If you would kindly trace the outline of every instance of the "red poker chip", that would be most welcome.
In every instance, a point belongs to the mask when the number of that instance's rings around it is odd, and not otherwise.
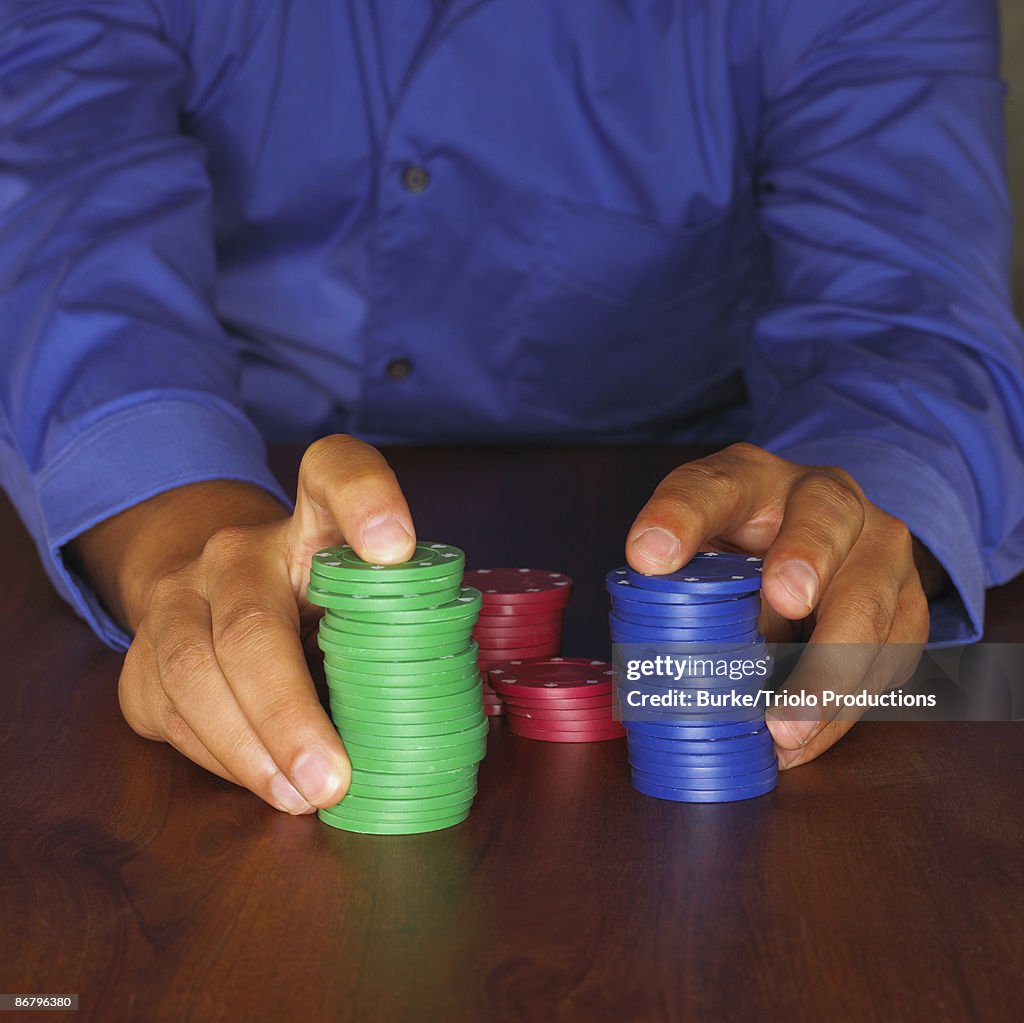
[[[605,661],[577,658],[553,657],[493,667],[488,672],[488,680],[497,693],[503,696],[524,697],[532,699],[558,699],[566,694],[595,696],[612,693],[613,667]]]
[[[473,637],[477,642],[480,648],[497,649],[521,648],[553,643],[558,643],[561,639],[562,634],[560,629],[547,632],[516,633],[505,636],[498,636],[474,632]]]
[[[600,709],[610,710],[613,706],[612,695],[586,696],[578,697],[569,692],[565,697],[557,699],[548,698],[536,699],[526,699],[519,695],[514,695],[501,698],[504,703],[516,706],[528,711],[537,710],[551,712],[553,707],[562,710],[570,711]]]
[[[475,627],[490,632],[497,632],[525,630],[539,630],[561,628],[564,620],[563,608],[556,611],[537,614],[515,613],[486,614],[482,613],[478,616]]]
[[[473,569],[464,573],[464,585],[475,587],[482,592],[485,604],[532,604],[555,601],[568,604],[573,579],[562,573],[537,569],[517,568]]]
[[[569,713],[561,714],[554,713],[542,716],[536,716],[536,712],[523,713],[520,709],[511,704],[506,706],[506,710],[510,717],[515,717],[521,721],[527,721],[534,727],[563,731],[592,731],[603,730],[613,725],[621,728],[620,722],[614,722],[610,711],[596,717],[580,718]]]
[[[480,650],[485,660],[488,652],[500,655],[503,659],[508,660],[544,659],[557,655],[557,644],[551,643],[542,643],[537,645],[515,648],[502,648],[490,651]]]
[[[503,704],[500,703],[496,704],[484,704],[484,710],[486,716],[505,716],[506,711]]]
[[[478,615],[478,621],[495,622],[512,621],[521,618],[545,618],[550,619],[563,616],[567,603],[565,601],[547,601],[527,604],[483,604]]]
[[[511,733],[521,737],[551,742],[567,742],[574,743],[604,741],[622,738],[625,734],[625,729],[620,726],[617,730],[607,729],[590,732],[577,732],[540,729],[519,719],[505,715]]]
[[[510,700],[504,707],[515,718],[524,718],[528,721],[536,721],[541,724],[545,723],[552,728],[561,728],[556,722],[565,722],[572,725],[572,728],[566,727],[566,731],[573,731],[578,728],[594,728],[595,722],[612,720],[611,707],[595,707],[585,711],[563,711],[560,707],[556,710],[537,710],[533,708],[521,707]]]

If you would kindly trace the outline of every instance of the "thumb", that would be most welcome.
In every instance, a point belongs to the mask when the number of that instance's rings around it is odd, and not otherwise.
[[[394,473],[383,456],[372,446],[346,435],[331,435],[317,441],[307,449],[300,466],[295,510],[290,525],[290,547],[300,564],[308,566],[309,557],[317,550],[341,542],[349,543],[361,558],[372,563],[391,564],[408,560],[415,552],[415,533],[410,512]]]

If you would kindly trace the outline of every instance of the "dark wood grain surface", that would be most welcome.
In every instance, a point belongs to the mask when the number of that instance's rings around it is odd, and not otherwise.
[[[678,806],[640,796],[630,786],[623,743],[559,746],[517,739],[495,722],[472,817],[455,829],[427,836],[379,838],[343,834],[308,818],[289,818],[186,762],[171,749],[138,739],[121,720],[116,694],[120,657],[104,649],[52,593],[26,536],[7,505],[2,511],[0,750],[0,992],[78,992],[81,1021],[527,1020],[1019,1020],[1024,996],[1024,727],[1011,723],[863,723],[821,760],[783,775],[776,793],[743,804]],[[686,453],[670,449],[480,449],[393,450],[421,535],[458,543],[475,565],[529,564],[566,570],[578,580],[566,628],[566,654],[608,656],[602,573],[620,562],[628,524],[658,479]],[[1020,643],[1024,630],[1024,582],[990,594],[990,638]],[[293,475],[297,452],[274,452],[284,477]]]

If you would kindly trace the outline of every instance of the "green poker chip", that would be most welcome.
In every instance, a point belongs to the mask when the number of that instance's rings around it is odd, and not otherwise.
[[[420,579],[407,581],[397,580],[372,580],[353,582],[334,579],[320,574],[315,568],[311,571],[310,580],[320,590],[337,595],[379,597],[434,593],[452,590],[456,591],[461,585],[462,576],[460,571],[432,579]]]
[[[432,764],[435,771],[450,771],[471,766],[479,762],[486,753],[486,740],[461,743],[456,746],[434,747],[419,747],[383,746],[350,740],[345,746],[354,770],[372,772],[380,768],[385,773],[407,773],[414,769],[418,771],[427,769],[425,765]]]
[[[349,753],[354,773],[348,796],[337,806],[320,811],[320,818],[335,827],[371,834],[395,834],[439,830],[465,819],[477,787],[477,766],[486,754],[489,723],[484,711],[477,659],[480,651],[471,636],[483,602],[479,590],[462,585],[465,557],[460,549],[437,543],[420,543],[411,561],[394,566],[373,565],[358,558],[346,544],[318,552],[311,561],[307,599],[325,609],[318,634],[334,723]]]
[[[446,714],[456,716],[468,706],[482,703],[480,686],[473,686],[448,695],[425,698],[408,699],[361,696],[348,690],[338,691],[337,702],[340,708],[357,716],[362,716],[367,714],[384,715],[397,714],[401,715],[429,713]]]
[[[384,721],[355,716],[336,704],[331,704],[331,712],[334,723],[342,737],[358,741],[361,737],[375,741],[378,737],[395,738],[419,738],[440,736],[465,732],[484,717],[481,703],[478,707],[474,707],[456,719],[445,713],[438,720],[419,721],[408,721],[400,719],[396,715]]]
[[[329,653],[336,659],[371,661],[401,662],[435,660],[456,655],[468,651],[471,640],[467,637],[447,642],[409,648],[398,646],[376,646],[362,647],[337,643],[327,638],[322,631],[317,638],[318,645],[325,654]]]
[[[307,588],[307,598],[311,604],[340,611],[351,611],[374,614],[385,611],[397,611],[413,609],[423,609],[440,606],[458,598],[461,589],[455,584],[437,592],[424,594],[410,593],[406,595],[378,596],[347,595],[331,593],[316,586],[311,582]]]
[[[468,812],[474,797],[470,796],[448,804],[430,807],[426,806],[419,809],[388,809],[349,804],[347,798],[329,810],[340,819],[347,819],[368,822],[387,822],[398,823],[427,821],[441,819],[460,813]]]
[[[327,654],[324,661],[332,666],[360,674],[379,675],[420,675],[446,672],[466,668],[477,663],[478,645],[474,640],[465,649],[457,653],[429,659],[396,662],[371,660]]]
[[[411,761],[396,759],[380,759],[381,753],[376,757],[350,752],[353,767],[368,773],[402,776],[408,775],[409,769],[414,766],[421,776],[445,776],[455,769],[471,768],[475,770],[484,757],[485,751],[460,752],[457,756],[439,757],[434,759]]]
[[[399,797],[391,795],[383,797],[362,795],[349,791],[336,809],[345,809],[367,815],[383,813],[410,813],[426,815],[435,811],[451,810],[472,801],[476,793],[476,783],[459,791],[437,795],[418,795],[411,797]]]
[[[408,635],[399,633],[389,636],[370,636],[321,626],[318,632],[318,640],[323,644],[328,644],[333,648],[357,648],[371,651],[375,654],[388,654],[443,646],[455,650],[466,649],[472,638],[472,629],[468,627],[443,633],[434,634]]]
[[[380,704],[394,701],[398,709],[411,709],[419,704],[426,708],[435,704],[434,702],[462,696],[480,688],[479,677],[467,676],[441,685],[394,687],[386,685],[367,685],[346,680],[328,680],[329,695],[342,705],[364,706],[368,709],[377,709]]]
[[[402,823],[378,822],[370,823],[337,816],[329,811],[320,809],[317,816],[322,822],[340,830],[367,835],[407,835],[420,834],[444,830],[464,822],[470,813],[468,807],[465,812],[436,820],[416,823],[408,822]]]
[[[456,769],[444,773],[422,774],[415,764],[410,764],[406,774],[379,773],[362,770],[354,770],[352,776],[352,785],[358,784],[377,789],[394,787],[405,788],[435,787],[440,786],[458,787],[468,785],[476,779],[477,771],[475,765]]]
[[[370,696],[387,691],[403,699],[413,698],[420,692],[426,693],[435,692],[440,696],[442,687],[451,693],[459,686],[479,685],[481,677],[475,666],[452,673],[432,673],[420,675],[367,675],[327,666],[325,673],[329,687],[340,692],[349,687],[365,696]]]
[[[414,555],[409,561],[397,564],[381,565],[367,562],[360,558],[349,545],[340,545],[324,549],[314,554],[311,560],[311,569],[335,579],[371,584],[377,579],[412,581],[462,573],[465,563],[465,553],[457,547],[433,542],[421,541],[416,543]]]
[[[357,706],[339,699],[336,706],[332,706],[332,711],[339,713],[338,721],[364,722],[389,725],[424,724],[446,724],[483,712],[482,693],[478,691],[466,695],[452,706],[428,707],[420,709],[413,709],[385,706]]]
[[[482,755],[487,749],[487,739],[478,735],[460,739],[456,742],[446,741],[451,735],[377,735],[350,728],[348,738],[339,730],[342,740],[351,760],[360,755],[375,760],[441,760],[469,753]],[[452,768],[466,765],[454,764]]]
[[[454,782],[450,781],[410,785],[390,785],[372,784],[361,779],[367,776],[365,772],[361,772],[359,780],[353,779],[346,798],[355,796],[385,800],[397,799],[398,800],[427,798],[473,792],[476,788],[476,771],[474,768],[468,778],[461,777]],[[372,778],[389,777],[385,775],[372,775]],[[432,776],[425,776],[428,783]],[[393,776],[399,779],[403,776]]]
[[[410,604],[399,607],[386,608],[377,606],[367,607],[365,601],[348,608],[336,611],[329,605],[320,605],[328,607],[328,615],[337,615],[339,620],[395,624],[420,624],[434,622],[456,621],[470,618],[475,620],[482,606],[482,594],[477,588],[461,586],[456,597],[448,602],[434,606],[414,606]]]
[[[320,630],[330,632],[332,639],[337,632],[339,643],[343,638],[362,636],[388,639],[397,638],[428,637],[432,640],[439,640],[453,633],[471,635],[476,620],[469,616],[448,621],[443,620],[427,622],[397,623],[370,621],[330,613],[324,615],[320,624]]]

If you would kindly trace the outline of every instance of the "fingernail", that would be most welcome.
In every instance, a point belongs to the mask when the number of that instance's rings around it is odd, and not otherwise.
[[[297,758],[292,768],[291,775],[296,785],[309,803],[316,804],[334,795],[340,785],[341,777],[335,766],[323,755],[316,753],[304,753]]]
[[[407,547],[412,535],[399,520],[392,516],[385,516],[371,520],[363,530],[363,540],[364,552],[370,560],[392,560]]]
[[[309,812],[312,808],[309,803],[293,786],[283,774],[279,773],[270,782],[270,792],[273,800],[279,808],[290,814],[299,815]]]
[[[809,609],[813,609],[818,593],[818,578],[816,572],[806,563],[794,560],[785,563],[781,568],[779,574],[779,579],[794,598],[806,605]]]
[[[680,549],[680,541],[665,529],[658,527],[651,527],[644,530],[634,539],[633,544],[640,553],[649,560],[664,564],[671,564],[677,556]]]

